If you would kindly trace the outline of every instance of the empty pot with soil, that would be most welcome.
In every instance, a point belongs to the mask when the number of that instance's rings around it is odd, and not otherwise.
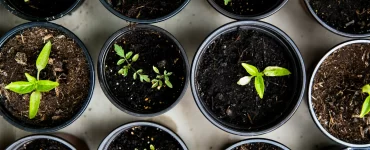
[[[118,17],[125,20],[130,22],[143,23],[148,23],[146,24],[160,22],[168,19],[174,16],[182,10],[191,0],[161,0],[139,1],[116,0],[100,0],[101,3],[112,13]]]
[[[303,61],[298,49],[293,42],[284,32],[269,24],[256,21],[241,21],[228,24],[221,27],[208,36],[198,50],[194,58],[191,71],[191,88],[197,105],[205,117],[215,125],[221,129],[230,133],[240,135],[259,135],[272,131],[284,124],[294,113],[297,109],[301,101],[304,92],[305,82],[305,69]]]
[[[174,132],[167,128],[158,124],[149,122],[133,122],[121,126],[113,131],[103,140],[98,149],[99,150],[119,150],[124,149],[131,150],[145,150],[143,149],[152,150],[158,149],[181,150],[188,150],[184,142]]]
[[[369,66],[370,60],[370,40],[355,40],[340,44],[329,51],[318,63],[314,71],[310,81],[308,97],[310,112],[314,121],[321,131],[332,140],[349,147],[370,147],[370,124],[369,126],[370,118],[369,114],[367,116],[370,97],[368,97],[369,90],[370,76]]]
[[[290,150],[289,148],[282,144],[272,140],[266,139],[248,139],[234,144],[226,149],[227,150]]]
[[[262,19],[271,15],[275,13],[281,9],[288,1],[289,0],[247,0],[249,1],[241,0],[208,0],[208,1],[213,8],[214,8],[219,12],[227,17],[238,20],[257,20]]]
[[[93,63],[87,49],[79,38],[66,28],[52,23],[42,22],[33,22],[20,25],[12,29],[4,36],[0,40],[0,113],[8,122],[21,129],[31,132],[52,132],[63,128],[74,122],[84,111],[90,102],[95,82]]]
[[[0,0],[0,3],[13,14],[23,19],[25,19],[31,21],[50,21],[61,18],[62,17],[68,14],[79,6],[83,1],[84,0],[51,0],[53,1],[47,0]]]
[[[370,37],[370,22],[368,18],[370,17],[370,1],[366,0],[355,0],[357,1],[349,0],[344,0],[340,1],[334,0],[305,0],[305,3],[312,16],[324,27],[330,31],[339,35],[347,37]]]
[[[134,116],[149,117],[159,115],[167,111],[176,105],[180,101],[186,90],[188,82],[188,62],[186,53],[178,41],[169,33],[161,28],[149,25],[137,25],[130,27],[126,27],[113,34],[107,41],[103,47],[99,56],[98,67],[98,75],[101,87],[108,98],[114,105],[123,111]]]

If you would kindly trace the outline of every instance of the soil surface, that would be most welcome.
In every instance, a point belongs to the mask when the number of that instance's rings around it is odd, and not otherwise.
[[[134,18],[144,20],[154,19],[166,16],[167,15],[179,8],[185,1],[186,0],[159,0],[141,1],[133,0],[135,1],[127,0],[106,0],[113,8],[125,16],[130,18]]]
[[[226,5],[224,4],[224,0],[212,0],[214,1],[222,8],[227,11],[234,14],[244,16],[254,16],[259,15],[263,13],[265,13],[273,9],[279,5],[284,1],[282,0],[232,0]]]
[[[125,54],[132,50],[134,54],[139,54],[139,59],[131,65],[134,69],[130,69],[127,78],[117,72],[127,63],[121,65],[117,65],[117,62],[120,58],[114,50],[113,46],[109,48],[106,59],[104,63],[105,67],[105,75],[108,86],[113,95],[117,99],[119,104],[123,107],[131,109],[131,111],[142,113],[153,113],[158,112],[167,108],[177,100],[183,90],[186,79],[186,68],[184,59],[181,54],[179,47],[168,37],[162,33],[153,30],[145,29],[133,29],[114,42],[124,48]],[[154,79],[157,75],[151,67],[156,66],[162,75],[165,69],[166,71],[174,73],[169,78],[174,88],[163,87],[159,90],[155,88],[151,88],[152,84],[147,82],[142,82],[138,79],[134,80],[133,77],[134,70],[143,69],[143,74],[149,75],[149,79]]]
[[[151,150],[150,145],[154,146],[155,150],[183,150],[183,149],[176,139],[166,132],[161,130],[161,129],[149,126],[137,126],[124,131],[118,136],[114,139],[114,140],[110,145],[108,149],[111,150],[134,150],[136,149],[141,150],[148,149],[146,150]]]
[[[11,38],[1,47],[0,54],[0,84],[0,103],[1,109],[5,109],[9,114],[14,116],[18,120],[32,126],[39,127],[48,127],[60,125],[71,119],[81,108],[87,97],[90,84],[90,71],[84,54],[82,50],[74,40],[68,37],[63,33],[53,29],[34,27],[22,31]],[[60,85],[56,89],[49,92],[42,93],[42,97],[39,110],[37,115],[33,120],[28,119],[29,100],[30,94],[25,94],[21,95],[3,88],[8,84],[17,81],[28,81],[23,73],[28,73],[35,77],[37,73],[36,60],[47,40],[51,40],[52,44],[52,49],[47,67],[40,72],[40,79],[45,80],[57,81]]]
[[[342,48],[331,54],[321,65],[314,79],[314,82],[312,88],[312,101],[314,110],[319,121],[324,128],[333,136],[347,142],[355,144],[366,144],[370,143],[370,117],[368,114],[362,119],[358,117],[361,111],[362,105],[367,95],[367,94],[362,93],[361,88],[365,85],[370,83],[370,71],[369,67],[370,59],[370,44],[353,44]]]
[[[64,11],[71,7],[78,0],[29,0],[29,2],[25,2],[25,0],[6,0],[9,5],[13,7],[17,10],[21,12],[32,16],[43,17],[51,17],[55,15],[59,14]]]
[[[327,24],[332,27],[338,30],[343,32],[355,34],[359,34],[370,33],[370,20],[368,19],[370,16],[370,0],[339,0],[341,1],[335,0],[310,0],[310,4],[315,12],[318,16],[320,18]]]
[[[217,118],[229,124],[248,130],[259,130],[256,129],[273,122],[281,116],[290,104],[293,91],[295,88],[293,77],[294,72],[288,58],[284,52],[284,47],[271,37],[257,30],[251,30],[240,29],[227,33],[223,34],[212,42],[202,55],[199,62],[199,67],[196,76],[196,82],[199,94],[201,99]],[[268,66],[279,66],[289,69],[293,74],[292,75],[280,77],[263,77],[265,81],[265,91],[264,98],[260,99],[254,87],[254,77],[249,84],[242,86],[238,85],[237,82],[241,77],[249,75],[240,63],[244,62],[256,66],[261,71]]]
[[[265,143],[251,143],[249,144],[245,144],[241,146],[235,148],[232,150],[282,150],[281,148],[271,144]]]
[[[57,141],[52,140],[48,139],[37,139],[23,145],[24,146],[18,149],[19,150],[72,150],[63,144]]]

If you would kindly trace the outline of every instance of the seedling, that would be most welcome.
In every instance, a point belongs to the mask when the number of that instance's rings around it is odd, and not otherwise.
[[[370,85],[368,84],[362,87],[362,92],[365,93],[369,94],[365,100],[362,106],[361,115],[360,113],[360,118],[362,118],[370,112]]]
[[[224,0],[224,4],[227,5],[228,5],[229,2],[231,2],[231,0]]]
[[[156,74],[157,74],[156,79],[152,79],[152,88],[157,88],[159,91],[163,85],[163,81],[169,88],[173,88],[172,84],[169,79],[169,76],[172,75],[172,72],[166,72],[168,71],[164,70],[164,75],[160,74],[160,72],[157,67],[153,66],[153,69]]]
[[[245,76],[240,79],[239,80],[237,83],[238,85],[242,85],[243,86],[247,84],[255,77],[255,88],[260,98],[263,99],[265,88],[263,76],[268,76],[272,77],[279,76],[283,76],[290,75],[291,73],[289,70],[281,67],[275,66],[269,66],[264,69],[264,71],[260,72],[259,71],[255,66],[245,63],[240,64],[244,67],[244,69],[252,76]]]
[[[150,148],[150,150],[155,150],[154,144],[153,146],[151,143]]]
[[[138,75],[139,77],[141,82],[147,81],[145,82],[150,82],[148,75],[143,74],[143,70],[142,69],[136,70],[136,69],[132,67],[132,63],[136,62],[138,60],[139,56],[139,54],[137,54],[133,55],[133,52],[131,51],[126,54],[125,53],[122,47],[117,44],[114,44],[114,49],[116,52],[122,59],[120,59],[117,63],[117,65],[121,65],[125,63],[127,64],[123,66],[124,67],[117,72],[125,77],[127,77],[128,73],[130,69],[134,71],[133,75],[133,79],[136,80],[137,78]],[[131,59],[132,54],[133,56]]]
[[[25,75],[28,81],[20,81],[12,82],[5,87],[5,89],[8,89],[16,93],[21,94],[27,94],[32,92],[31,97],[30,95],[29,110],[29,119],[33,119],[36,115],[38,111],[40,103],[40,101],[42,98],[42,93],[40,92],[48,92],[60,85],[58,84],[60,83],[47,80],[39,80],[39,75],[41,71],[45,68],[48,63],[49,57],[51,50],[52,45],[50,41],[43,47],[43,48],[36,61],[36,66],[38,71],[37,74],[37,79],[26,72]]]

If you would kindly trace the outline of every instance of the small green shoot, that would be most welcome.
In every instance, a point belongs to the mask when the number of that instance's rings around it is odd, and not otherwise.
[[[249,83],[255,76],[255,81],[254,83],[257,93],[262,100],[263,98],[265,88],[263,76],[267,76],[271,77],[282,76],[290,75],[291,73],[289,70],[281,67],[275,66],[269,66],[265,68],[263,72],[259,72],[259,70],[254,66],[246,63],[242,63],[243,68],[251,75],[249,76],[245,76],[239,79],[240,80],[236,83],[239,85],[241,85],[243,86]]]
[[[154,144],[153,146],[151,143],[150,148],[150,150],[155,150]]]
[[[147,81],[145,82],[150,82],[150,79],[148,75],[143,74],[143,70],[142,69],[136,70],[136,69],[132,67],[132,63],[136,62],[138,60],[139,56],[139,54],[133,54],[133,52],[131,51],[125,54],[125,53],[122,47],[117,44],[114,44],[114,50],[115,50],[117,55],[121,57],[121,58],[117,63],[117,65],[121,65],[127,63],[117,72],[125,77],[127,77],[130,69],[134,71],[133,75],[133,79],[136,80],[139,75],[139,78],[141,82]]]
[[[172,72],[166,72],[168,71],[164,70],[164,75],[160,74],[160,72],[157,67],[153,66],[153,71],[157,74],[156,79],[152,79],[152,88],[157,88],[159,91],[163,85],[163,81],[169,88],[173,88],[173,86],[169,79],[169,76],[172,75]]]
[[[362,106],[361,115],[360,113],[360,118],[362,118],[370,112],[370,85],[368,84],[362,87],[362,92],[365,93],[369,94],[365,100]]]
[[[36,61],[36,66],[38,71],[37,74],[37,79],[27,73],[25,73],[25,75],[28,81],[20,81],[12,82],[5,87],[5,89],[9,89],[9,90],[19,94],[26,94],[31,93],[29,105],[29,119],[33,119],[37,114],[42,96],[41,92],[48,92],[60,85],[58,84],[60,83],[47,80],[39,80],[39,75],[42,69],[46,68],[51,50],[52,45],[50,41],[43,47],[43,48]]]
[[[229,2],[231,2],[231,0],[224,0],[224,5],[228,5]]]

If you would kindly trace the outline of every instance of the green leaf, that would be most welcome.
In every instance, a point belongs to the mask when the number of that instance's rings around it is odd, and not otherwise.
[[[117,44],[114,44],[114,50],[117,52],[115,53],[121,57],[125,57],[124,51],[122,47]]]
[[[131,55],[132,57],[133,52],[131,51],[126,54],[126,59],[130,59]]]
[[[137,78],[137,73],[134,73],[133,75],[133,79],[136,80]]]
[[[253,77],[254,76],[245,76],[241,78],[240,78],[238,82],[236,83],[239,85],[243,85],[241,86],[248,84],[249,84]]]
[[[28,81],[32,83],[36,82],[37,81],[35,77],[32,76],[27,73],[25,73],[25,75]]]
[[[48,41],[46,45],[43,48],[38,57],[36,61],[36,66],[38,71],[40,71],[44,69],[48,63],[49,57],[51,51],[52,45],[50,41]]]
[[[248,63],[242,63],[242,65],[249,74],[253,76],[257,76],[259,72],[257,68],[255,66],[247,64]]]
[[[123,74],[124,73],[124,69],[120,69],[118,72],[119,74]]]
[[[155,73],[160,74],[160,73],[157,67],[153,66],[153,69]]]
[[[126,67],[125,67],[123,71],[123,76],[125,76],[125,78],[128,74],[128,69],[130,68]]]
[[[173,74],[172,72],[169,72],[165,75],[169,76]]]
[[[37,82],[36,91],[43,92],[48,92],[58,86],[59,86],[59,83],[57,82],[55,82],[47,80],[40,80],[38,81]]]
[[[26,94],[32,92],[35,88],[35,84],[30,82],[22,81],[16,81],[18,82],[13,82],[9,84],[4,88],[7,89],[8,89],[19,94]]]
[[[370,96],[368,96],[365,100],[362,106],[362,108],[360,116],[362,118],[367,114],[370,112]]]
[[[363,93],[367,93],[370,94],[370,85],[368,84],[362,87],[362,91]]]
[[[261,99],[263,99],[264,91],[265,90],[264,81],[263,77],[259,75],[260,76],[256,76],[255,81],[255,87],[258,94]]]
[[[29,108],[29,119],[33,119],[37,114],[39,108],[40,102],[42,96],[40,92],[36,91],[32,93],[30,97]]]
[[[148,76],[149,75],[140,75],[140,81],[143,82],[143,81],[150,82],[150,80]]]
[[[143,69],[139,69],[138,71],[137,69],[137,73],[142,73],[143,71]]]
[[[138,60],[139,56],[139,54],[135,54],[132,59],[132,62],[136,62]]]
[[[167,73],[166,69],[165,71],[164,69],[164,75],[168,74]]]
[[[228,5],[229,2],[231,2],[231,0],[224,0],[224,5]]]
[[[265,68],[263,72],[265,74],[263,75],[270,76],[283,76],[290,75],[291,73],[288,69],[276,66],[269,66]]]
[[[158,81],[154,82],[153,83],[152,88],[153,88],[157,87],[159,83],[158,82]]]
[[[161,80],[157,81],[159,82],[159,87],[162,87],[163,86],[163,82]]]
[[[174,88],[173,87],[170,81],[169,80],[165,80],[165,84],[170,88]]]
[[[155,150],[155,148],[151,143],[150,148],[150,150]]]
[[[124,59],[120,59],[117,63],[117,65],[120,65],[124,63],[126,61]]]
[[[168,76],[164,76],[165,81],[168,81],[169,79],[169,77]]]

